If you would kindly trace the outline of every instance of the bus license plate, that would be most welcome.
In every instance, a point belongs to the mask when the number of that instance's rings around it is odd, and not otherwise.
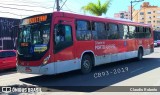
[[[26,67],[25,70],[27,72],[31,72],[32,70],[31,71],[30,67]]]

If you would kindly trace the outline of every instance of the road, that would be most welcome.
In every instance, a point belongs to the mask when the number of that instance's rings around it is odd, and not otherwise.
[[[39,86],[45,88],[46,91],[54,91],[52,92],[43,92],[37,93],[35,94],[42,95],[54,94],[58,95],[62,93],[66,95],[75,94],[82,95],[87,94],[96,95],[99,93],[106,95],[106,94],[111,95],[117,95],[116,89],[115,91],[113,88],[113,92],[105,92],[105,89],[109,87],[110,86],[160,86],[160,75],[159,77],[160,69],[160,47],[157,48],[155,48],[155,52],[152,54],[146,56],[145,55],[143,60],[141,61],[137,61],[134,59],[117,62],[115,62],[111,64],[107,64],[103,65],[93,68],[92,72],[88,74],[83,75],[78,71],[74,71],[57,75],[47,76],[38,75],[26,74],[17,73],[15,70],[1,71],[0,74],[0,86],[23,86],[30,85]],[[160,95],[160,93],[158,92],[120,92],[117,94],[122,95]],[[23,93],[17,93],[21,95]],[[36,93],[28,93],[30,94],[34,94]],[[62,87],[57,87],[60,86]]]

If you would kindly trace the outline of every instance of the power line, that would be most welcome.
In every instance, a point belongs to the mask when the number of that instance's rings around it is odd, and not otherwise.
[[[53,7],[49,7],[37,6],[25,5],[21,4],[23,5],[15,4],[8,4],[0,3],[1,4],[6,5],[10,5],[21,6],[34,7],[38,7],[47,9],[51,9]]]
[[[61,7],[60,9],[62,9],[65,4],[67,1],[68,0],[65,0],[65,1]]]
[[[137,5],[139,2],[138,2],[134,5],[133,6],[133,7]]]
[[[137,12],[138,13],[134,15],[133,20],[135,18],[142,9],[142,8]]]
[[[32,7],[35,6],[41,6],[41,7],[45,5],[46,6],[52,6],[50,4],[52,3],[50,2],[45,2],[47,1],[43,2],[37,2],[27,1],[21,0],[23,1],[19,0],[15,0],[17,1],[1,1],[1,3],[11,3],[12,2],[18,4],[16,3],[21,4],[22,4],[26,5],[27,3],[27,5]],[[53,7],[48,7],[51,8]],[[53,1],[52,0],[52,2],[53,2]]]
[[[56,3],[56,1],[54,2],[53,11],[54,11]]]
[[[17,1],[12,1],[14,2],[19,1],[16,3],[25,3],[34,4],[32,3],[37,4],[43,3],[44,5],[44,2],[34,2],[30,0],[15,0]],[[50,2],[45,1],[45,3],[50,3],[54,1],[48,1]],[[11,1],[1,1],[4,2],[13,2]]]
[[[19,10],[27,11],[38,12],[45,13],[41,11],[30,10],[26,9],[22,9],[18,8],[8,7],[0,6],[2,8],[14,9]]]
[[[2,13],[7,13],[18,16],[30,16],[28,15],[21,15],[9,12],[6,12],[0,11]]]
[[[65,7],[68,8],[69,11],[71,11],[70,8],[69,9],[65,3]]]
[[[64,11],[68,11],[74,13],[78,13],[74,11],[72,11],[66,6],[68,5],[63,5],[69,10],[65,10],[61,9]]]

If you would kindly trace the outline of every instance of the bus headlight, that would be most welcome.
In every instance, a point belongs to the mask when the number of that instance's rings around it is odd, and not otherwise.
[[[50,55],[43,60],[43,65],[47,64],[49,60],[50,56]]]

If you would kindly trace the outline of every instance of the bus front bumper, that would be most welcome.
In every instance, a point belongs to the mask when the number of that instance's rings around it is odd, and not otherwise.
[[[46,64],[48,65],[36,66],[23,66],[17,65],[17,72],[21,73],[34,74],[48,75],[55,74],[54,70],[55,72],[54,65],[52,64]],[[52,68],[52,69],[51,70],[51,68]]]

